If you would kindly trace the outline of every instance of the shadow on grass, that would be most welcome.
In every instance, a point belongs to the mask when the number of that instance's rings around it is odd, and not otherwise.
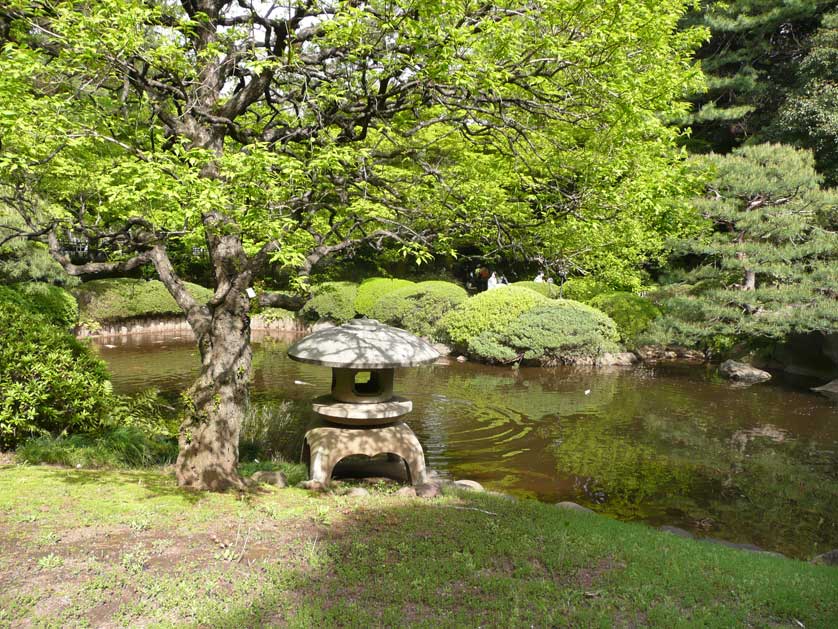
[[[197,491],[184,489],[178,487],[173,473],[162,473],[158,469],[142,470],[81,470],[70,468],[43,466],[37,466],[38,470],[45,474],[48,478],[72,485],[80,486],[91,485],[106,485],[121,486],[127,483],[140,486],[149,493],[151,497],[180,497],[191,505],[201,501],[205,494]]]
[[[476,626],[629,626],[694,624],[716,626],[802,622],[808,626],[835,626],[838,621],[838,573],[798,562],[701,544],[661,533],[645,526],[621,523],[596,515],[562,511],[548,505],[472,495],[429,501],[391,499],[390,504],[357,503],[346,518],[331,523],[329,533],[299,540],[287,565],[262,568],[268,575],[250,600],[231,600],[226,610],[201,622],[213,626]]]

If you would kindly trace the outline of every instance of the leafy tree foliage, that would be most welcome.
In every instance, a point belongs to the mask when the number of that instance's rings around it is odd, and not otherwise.
[[[734,0],[730,2],[706,2],[684,22],[689,25],[700,24],[709,28],[712,38],[696,53],[707,76],[707,91],[692,97],[696,109],[684,121],[692,127],[691,148],[698,150],[725,153],[751,138],[785,140],[773,133],[766,138],[766,133],[777,120],[778,112],[789,93],[796,88],[802,60],[811,46],[810,37],[817,29],[824,15],[836,7],[835,0],[799,0],[792,2],[781,0]]]
[[[834,11],[824,15],[819,29],[811,39],[808,52],[800,64],[798,74],[800,86],[789,94],[780,111],[779,119],[772,130],[772,135],[801,146],[813,149],[819,169],[824,175],[827,182],[832,185],[838,184],[838,87],[833,79],[838,75],[838,12]]]
[[[835,331],[838,321],[838,233],[822,227],[838,205],[838,194],[831,189],[822,189],[811,152],[780,145],[764,144],[739,148],[727,156],[711,155],[706,159],[716,170],[716,176],[705,196],[696,202],[698,209],[714,223],[715,231],[708,241],[681,243],[685,252],[700,256],[704,261],[684,278],[691,282],[702,282],[702,286],[688,294],[673,297],[665,303],[670,314],[655,325],[658,331],[666,329],[678,341],[708,345],[715,336],[752,339],[781,338],[792,332]]]
[[[648,299],[641,296],[626,292],[615,292],[601,294],[594,297],[587,303],[608,315],[616,324],[619,331],[621,340],[625,343],[632,343],[639,333],[645,330],[651,322],[661,315],[661,311]]]
[[[702,33],[675,30],[686,1],[546,0],[535,4],[419,1],[254,3],[228,0],[106,0],[94,3],[9,1],[0,10],[0,116],[2,201],[18,212],[26,227],[6,225],[7,236],[47,242],[52,255],[73,275],[126,272],[150,263],[193,325],[203,371],[190,391],[176,471],[180,485],[216,489],[242,485],[236,469],[238,434],[247,402],[251,360],[246,289],[272,262],[309,272],[322,258],[365,244],[399,243],[402,254],[426,260],[432,248],[449,252],[463,238],[508,249],[513,243],[530,256],[541,250],[569,268],[629,279],[640,262],[661,252],[664,233],[684,228],[684,206],[672,200],[691,184],[672,145],[677,133],[661,121],[686,111],[679,97],[700,83],[689,57]],[[212,265],[215,293],[207,303],[194,299],[177,273],[168,251],[204,247]],[[83,255],[68,245],[84,243]]]

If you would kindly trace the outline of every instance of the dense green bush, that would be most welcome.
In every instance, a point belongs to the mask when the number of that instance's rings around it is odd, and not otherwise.
[[[560,290],[558,286],[552,283],[545,282],[523,281],[518,281],[511,284],[513,286],[517,286],[533,290],[549,298],[554,299],[559,298]]]
[[[433,338],[437,336],[437,327],[440,320],[444,315],[465,301],[469,297],[463,288],[453,283],[441,281],[426,281],[418,284],[404,287],[385,295],[377,301],[371,312],[372,317],[390,325],[405,329],[416,335]]]
[[[97,322],[101,323],[145,316],[163,316],[184,315],[161,281],[147,281],[139,279],[118,278],[88,281],[72,291],[79,303],[79,319],[82,323]],[[204,304],[212,298],[213,291],[195,284],[186,283],[186,287],[196,300]]]
[[[332,321],[336,323],[343,323],[355,317],[355,301],[358,288],[357,284],[349,282],[326,282],[312,288],[311,297],[301,310],[301,315],[306,319],[312,321],[323,319]]]
[[[52,325],[46,317],[30,311],[20,304],[9,301],[0,301],[0,387],[0,448],[10,448],[33,436],[63,432],[83,432],[97,429],[106,421],[113,406],[111,387],[104,365],[89,349],[66,332]]]
[[[59,326],[66,328],[74,326],[78,322],[79,311],[76,299],[67,291],[60,287],[41,282],[28,282],[11,285],[11,288],[23,296],[31,305],[30,309],[46,316],[50,321]]]
[[[524,360],[549,365],[591,361],[606,352],[617,351],[619,335],[615,323],[603,313],[596,309],[581,303],[569,300],[555,300],[540,304],[524,312],[501,329],[486,331],[471,339],[468,346],[469,354],[483,361],[504,363]]]
[[[415,284],[408,280],[376,277],[365,280],[359,285],[355,302],[355,312],[372,318],[374,305],[384,296],[400,289],[411,287]]]
[[[48,435],[28,440],[17,449],[16,458],[21,462],[33,464],[49,464],[103,468],[133,468],[172,463],[178,456],[178,445],[176,439],[159,435],[150,435],[138,427],[125,427],[107,429],[95,434],[82,434],[50,436]]]
[[[602,282],[592,277],[579,277],[567,279],[561,287],[561,294],[564,299],[574,300],[580,302],[587,303],[594,297],[599,294],[613,291],[613,288]]]
[[[439,322],[439,328],[450,341],[459,347],[467,347],[470,341],[485,332],[502,332],[507,325],[521,314],[548,300],[542,295],[527,288],[512,286],[502,286],[495,289],[483,292],[468,299],[453,310],[444,315]]]
[[[649,299],[627,292],[613,292],[600,294],[591,299],[589,304],[605,313],[616,323],[623,342],[632,342],[638,334],[646,330],[651,322],[661,316],[661,312]]]
[[[292,320],[296,318],[297,314],[296,312],[282,308],[274,307],[264,307],[258,312],[258,316],[267,322],[283,320]]]

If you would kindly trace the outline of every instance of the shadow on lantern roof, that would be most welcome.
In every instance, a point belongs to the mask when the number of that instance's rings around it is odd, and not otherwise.
[[[294,343],[288,350],[288,356],[296,361],[336,368],[367,369],[384,369],[400,367],[411,367],[435,361],[440,355],[429,343],[404,330],[383,324],[373,319],[356,319],[339,326],[320,330]]]

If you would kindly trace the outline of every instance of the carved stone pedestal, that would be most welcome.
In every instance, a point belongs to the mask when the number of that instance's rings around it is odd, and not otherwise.
[[[394,454],[402,458],[407,465],[411,483],[415,485],[422,484],[428,480],[422,447],[412,430],[403,421],[388,426],[367,428],[333,427],[320,427],[311,429],[306,433],[303,455],[304,462],[309,466],[309,479],[328,485],[335,465],[342,459],[352,455],[365,455],[371,457],[382,454]]]

